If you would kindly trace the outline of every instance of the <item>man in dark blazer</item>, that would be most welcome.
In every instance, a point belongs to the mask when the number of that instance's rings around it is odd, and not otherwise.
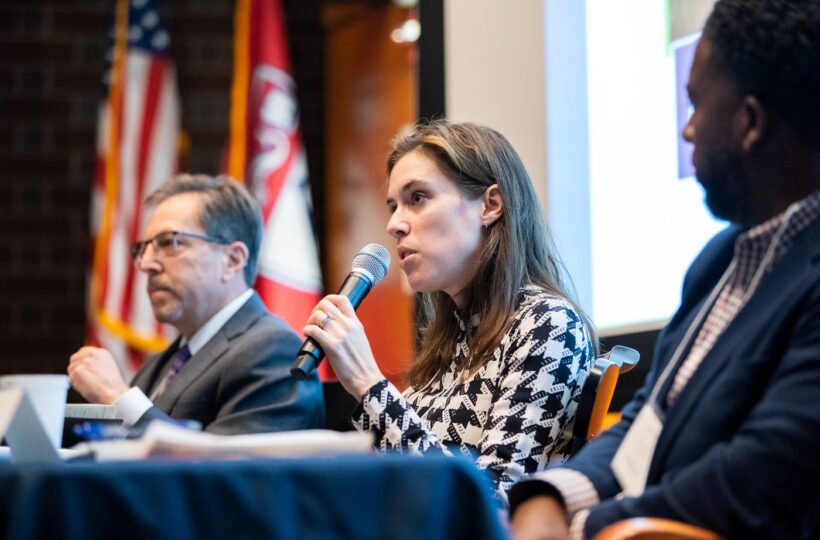
[[[694,145],[693,162],[711,212],[733,224],[713,239],[690,267],[684,282],[681,307],[659,337],[652,367],[644,386],[624,409],[622,421],[593,441],[563,467],[537,474],[536,479],[518,483],[510,492],[511,526],[515,539],[588,538],[615,521],[637,516],[671,518],[712,530],[726,538],[815,538],[820,531],[820,320],[820,4],[815,0],[718,0],[697,48],[688,88],[694,111],[682,135]]]
[[[150,360],[136,374],[130,387],[124,380],[112,355],[105,349],[84,346],[71,357],[68,370],[73,387],[92,403],[112,404],[126,425],[142,427],[154,419],[185,419],[199,422],[205,431],[222,434],[240,434],[324,427],[324,409],[321,385],[316,375],[301,383],[291,377],[289,369],[302,341],[280,318],[271,315],[250,287],[255,279],[263,226],[258,206],[242,185],[228,178],[180,175],[150,195],[145,204],[153,210],[146,227],[146,239],[131,246],[137,267],[148,275],[147,290],[156,320],[175,327],[181,334],[167,350]]]

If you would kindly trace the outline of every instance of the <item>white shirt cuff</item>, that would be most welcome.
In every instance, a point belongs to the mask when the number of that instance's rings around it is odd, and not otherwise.
[[[532,478],[547,482],[555,487],[561,494],[564,500],[568,517],[574,520],[574,515],[579,511],[593,507],[599,503],[599,498],[596,489],[587,476],[573,469],[557,467],[535,474]]]
[[[584,529],[587,518],[589,514],[589,509],[579,511],[575,514],[570,523],[569,536],[569,540],[584,540]]]
[[[153,404],[149,398],[137,387],[132,387],[118,398],[114,405],[117,417],[122,420],[125,425],[129,427],[135,424]]]

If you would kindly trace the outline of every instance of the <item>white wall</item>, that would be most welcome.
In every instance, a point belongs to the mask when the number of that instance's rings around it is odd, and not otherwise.
[[[591,285],[588,177],[588,159],[586,119],[584,0],[445,0],[444,21],[446,108],[447,116],[454,120],[469,120],[486,124],[502,132],[519,152],[533,181],[535,189],[553,227],[559,252],[571,274],[581,306],[592,307]],[[545,35],[546,17],[563,21],[556,32]],[[547,78],[573,82],[553,87],[548,93]],[[562,182],[551,182],[552,178],[571,180]],[[561,134],[548,141],[551,133]],[[582,182],[571,181],[582,177]]]
[[[457,121],[472,121],[490,126],[505,135],[520,154],[531,176],[542,205],[546,207],[546,178],[547,174],[544,54],[543,0],[444,0],[445,85],[446,89],[445,105],[448,118]]]

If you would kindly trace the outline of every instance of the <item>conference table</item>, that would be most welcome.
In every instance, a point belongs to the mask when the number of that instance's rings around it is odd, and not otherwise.
[[[281,539],[496,539],[505,537],[496,503],[492,500],[489,481],[466,459],[433,456],[413,457],[394,455],[363,454],[320,458],[189,462],[164,460],[98,463],[78,462],[31,464],[0,463],[0,538],[10,539],[160,539],[215,538],[235,540],[250,538]]]

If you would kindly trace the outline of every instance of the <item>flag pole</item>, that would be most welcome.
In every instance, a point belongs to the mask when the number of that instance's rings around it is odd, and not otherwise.
[[[231,92],[230,135],[230,143],[228,161],[228,175],[237,180],[244,183],[245,177],[247,109],[247,102],[249,79],[249,48],[250,4],[249,0],[236,0],[235,21],[233,82]]]
[[[101,304],[101,277],[106,270],[109,239],[111,230],[112,214],[118,193],[119,165],[119,125],[124,75],[126,66],[128,15],[128,0],[117,0],[115,18],[115,36],[107,105],[109,112],[106,145],[103,206],[101,216],[100,231],[96,238],[91,283],[92,312],[98,321],[104,314],[104,308]]]

